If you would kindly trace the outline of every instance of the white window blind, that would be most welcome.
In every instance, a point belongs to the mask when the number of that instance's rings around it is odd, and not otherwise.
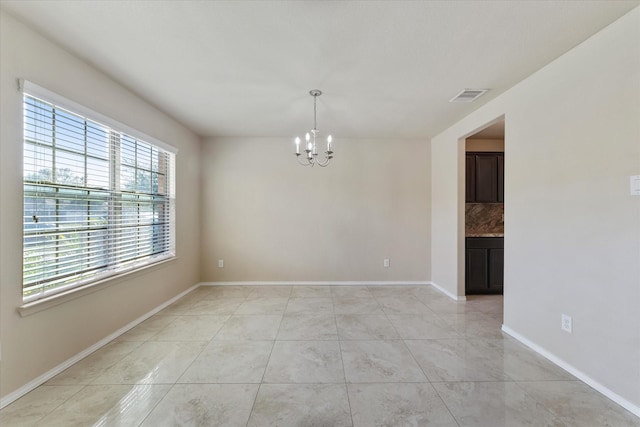
[[[159,146],[64,108],[48,99],[30,94],[27,86],[24,91],[24,150],[23,301],[31,301],[89,284],[175,256],[174,200],[175,154]]]

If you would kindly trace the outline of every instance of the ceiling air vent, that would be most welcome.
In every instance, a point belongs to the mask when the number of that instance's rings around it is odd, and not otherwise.
[[[472,102],[474,101],[488,91],[488,89],[464,89],[450,100],[449,102]]]

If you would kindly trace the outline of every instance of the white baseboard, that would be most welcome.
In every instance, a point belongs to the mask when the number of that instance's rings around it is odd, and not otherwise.
[[[205,286],[232,286],[236,285],[243,286],[249,285],[256,286],[273,286],[277,285],[316,286],[320,285],[329,286],[344,286],[369,285],[373,286],[377,285],[386,286],[413,286],[430,285],[432,282],[424,281],[225,281],[219,282],[202,282],[198,285]]]
[[[640,407],[634,404],[611,390],[586,374],[547,350],[526,338],[507,326],[503,324],[502,331],[511,336],[547,359],[573,375],[597,391],[639,417],[640,417]]]
[[[454,294],[453,294],[447,290],[433,282],[429,282],[432,286],[450,298],[456,301],[466,301],[466,296],[458,296]]]
[[[456,301],[466,301],[466,296],[456,296],[433,282],[429,281],[218,281],[211,282],[200,282],[199,286],[269,286],[285,285],[308,286],[317,286],[321,285],[328,286],[415,286],[426,286],[430,285],[450,298]]]
[[[0,399],[0,409],[1,409],[28,393],[81,360],[104,346],[126,332],[160,311],[187,294],[197,288],[201,284],[196,284],[169,300],[138,318],[106,337],[60,364],[29,382],[23,386]]]

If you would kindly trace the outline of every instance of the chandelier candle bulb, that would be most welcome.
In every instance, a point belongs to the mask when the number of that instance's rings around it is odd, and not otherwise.
[[[300,153],[300,138],[298,137],[295,138],[296,150],[296,155],[299,155]]]
[[[327,138],[327,152],[330,153],[332,152],[332,137],[330,134]]]

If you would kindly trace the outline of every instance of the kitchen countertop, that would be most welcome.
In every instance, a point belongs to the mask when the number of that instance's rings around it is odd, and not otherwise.
[[[467,233],[465,237],[497,237],[502,238],[504,237],[504,233]]]

